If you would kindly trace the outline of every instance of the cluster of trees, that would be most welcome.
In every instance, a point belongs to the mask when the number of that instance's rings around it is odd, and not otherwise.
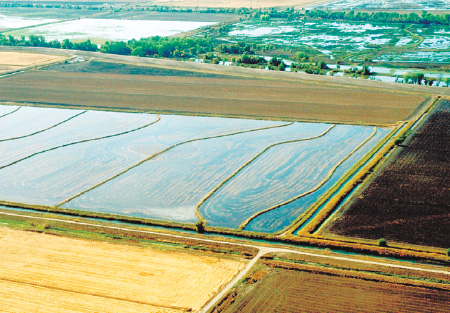
[[[43,36],[39,36],[31,35],[28,37],[23,36],[19,38],[16,38],[12,36],[7,36],[0,34],[0,45],[7,46],[23,46],[40,47],[44,47],[62,49],[70,49],[86,51],[98,51],[98,45],[94,44],[89,40],[84,41],[75,43],[70,41],[66,39],[62,42],[55,40],[47,42]]]
[[[126,55],[132,55],[144,57],[155,57],[178,58],[187,58],[212,51],[214,47],[210,39],[202,38],[199,37],[195,38],[167,37],[154,36],[154,37],[145,38],[138,40],[133,39],[127,42],[117,41],[109,41],[102,45],[101,52],[108,53]]]
[[[450,25],[450,14],[446,14],[436,15],[423,11],[421,15],[415,14],[417,13],[402,14],[395,12],[373,12],[373,13],[348,11],[350,12],[337,11],[307,10],[305,12],[306,16],[313,19],[336,20],[348,21],[367,22],[397,23],[427,24],[441,24]]]
[[[236,59],[235,60],[236,64],[239,65],[244,65],[242,66],[250,65],[250,67],[264,68],[268,68],[270,70],[274,70],[283,71],[286,69],[286,65],[283,61],[283,60],[275,57],[268,59],[265,58],[260,56],[252,56],[245,53],[240,57]]]
[[[107,41],[101,48],[101,52],[108,53],[126,55],[133,55],[143,57],[187,58],[194,57],[200,54],[204,54],[212,52],[216,52],[226,54],[253,54],[258,47],[254,44],[248,45],[243,42],[224,44],[216,44],[210,39],[202,37],[185,38],[177,37],[165,37],[155,36],[138,40],[131,40],[127,42]]]
[[[353,67],[349,69],[345,70],[344,69],[344,73],[351,74],[356,74],[366,76],[372,75],[373,74],[370,70],[369,66],[365,65],[362,65],[364,66],[360,69],[357,68],[359,67]]]
[[[309,62],[296,64],[292,64],[291,67],[292,67],[291,71],[297,71],[301,70],[308,74],[310,74],[325,75],[329,69],[328,65],[323,61],[319,61],[317,62]]]
[[[288,8],[284,10],[277,10],[274,8],[270,9],[272,10],[261,10],[255,11],[252,13],[252,17],[257,19],[261,19],[263,21],[267,21],[271,19],[272,18],[279,18],[283,19],[292,20],[300,18],[303,14],[299,11],[295,11],[294,8]]]
[[[220,44],[214,48],[214,50],[221,53],[230,54],[241,54],[245,53],[250,54],[255,54],[255,49],[259,48],[254,44],[250,45],[246,44],[243,42],[239,42],[235,44]]]
[[[404,83],[411,84],[426,85],[431,86],[436,83],[436,82],[440,84],[441,82],[445,83],[446,87],[450,87],[450,78],[442,79],[440,79],[432,77],[427,77],[422,73],[414,73],[403,76],[403,79]]]

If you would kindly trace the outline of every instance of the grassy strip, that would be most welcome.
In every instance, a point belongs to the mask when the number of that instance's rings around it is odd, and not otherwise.
[[[265,213],[273,210],[290,203],[316,191],[324,185],[332,176],[338,168],[340,166],[350,157],[355,153],[371,139],[376,135],[377,129],[375,126],[373,133],[352,151],[348,154],[342,159],[331,169],[326,177],[317,185],[313,188],[307,191],[288,200],[276,205],[256,213],[245,221],[241,225],[238,229],[244,229],[247,224],[253,219]]]
[[[182,145],[194,142],[210,139],[226,137],[240,134],[253,132],[263,130],[282,127],[288,126],[291,124],[282,124],[280,125],[270,126],[241,131],[219,135],[199,138],[187,140],[173,145],[162,150],[140,161],[134,165],[130,167],[99,183],[98,183],[91,187],[65,200],[57,205],[58,207],[65,204],[78,197],[106,183],[126,173],[131,170],[156,157],[172,149]]]
[[[230,180],[234,177],[246,167],[256,160],[260,156],[273,147],[280,145],[297,142],[312,140],[319,138],[327,134],[331,129],[335,127],[335,125],[333,125],[324,132],[318,135],[313,137],[294,140],[285,141],[276,143],[268,146],[258,153],[239,168],[224,180],[217,185],[216,187],[200,200],[196,207],[195,211],[197,215],[202,222],[206,223],[206,220],[200,215],[199,209],[204,202],[208,199],[218,190]],[[243,227],[238,228],[243,230]]]
[[[18,159],[8,164],[1,166],[0,165],[0,169],[2,169],[13,165],[33,157],[37,155],[51,151],[70,146],[78,144],[83,143],[105,139],[114,137],[130,133],[146,128],[160,121],[161,118],[158,114],[157,117],[156,121],[149,123],[137,128],[122,132],[110,135],[88,139],[81,140],[65,144],[47,149],[37,152],[34,153],[20,159]]]
[[[257,240],[264,240],[294,245],[299,245],[323,248],[336,249],[344,251],[370,255],[391,257],[395,258],[413,260],[430,260],[445,264],[450,264],[450,260],[446,255],[444,249],[432,249],[432,251],[427,251],[421,250],[410,245],[400,245],[395,246],[391,244],[387,247],[378,247],[375,241],[362,241],[347,239],[333,239],[306,237],[298,237],[294,236],[286,237],[281,237],[274,234],[268,234],[205,226],[205,232],[213,234],[228,235]],[[138,218],[109,214],[67,209],[57,207],[32,205],[0,201],[0,205],[7,207],[30,209],[31,210],[56,213],[71,216],[93,218],[130,223],[138,225],[154,226],[158,226],[167,228],[197,231],[196,225],[192,224],[184,224],[159,220],[154,220],[143,218]]]
[[[40,130],[26,135],[15,137],[4,139],[0,139],[0,142],[2,142],[20,139],[30,137],[35,135],[46,131],[54,128],[71,120],[87,112],[88,111],[83,111],[81,112],[68,118],[67,119],[43,129]]]
[[[226,247],[222,247],[206,244],[202,242],[195,242],[195,240],[173,240],[169,237],[166,237],[162,234],[160,239],[154,236],[148,236],[139,233],[120,231],[113,231],[106,229],[100,229],[94,226],[70,224],[64,222],[47,220],[41,221],[32,220],[25,217],[16,217],[0,215],[0,226],[4,226],[13,229],[42,233],[60,236],[65,236],[73,238],[102,241],[123,244],[134,245],[162,250],[186,250],[197,251],[249,258],[254,257],[250,251],[246,252],[233,249],[232,246]]]

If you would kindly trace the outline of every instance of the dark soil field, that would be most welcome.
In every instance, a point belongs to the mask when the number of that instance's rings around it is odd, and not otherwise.
[[[450,292],[443,290],[379,282],[311,271],[294,270],[279,268],[263,269],[255,272],[248,278],[241,288],[228,296],[214,312],[262,312],[397,312],[448,312],[450,308]]]
[[[158,76],[170,76],[193,77],[225,78],[231,78],[236,79],[236,77],[227,75],[223,75],[211,73],[198,72],[155,67],[146,67],[130,64],[107,62],[99,61],[91,60],[93,61],[77,62],[66,64],[58,64],[49,66],[44,69],[47,71],[55,71],[75,73],[107,73],[112,74],[135,75]]]
[[[211,77],[156,76],[114,74],[106,73],[80,73],[39,70],[3,78],[0,87],[0,101],[12,101],[76,107],[142,111],[223,116],[230,116],[292,120],[330,121],[357,124],[389,124],[406,119],[426,100],[425,96],[408,95],[386,91],[382,89],[364,89],[351,86],[339,86],[307,81],[291,81],[239,78],[235,79]]]
[[[356,195],[354,202],[343,208],[341,215],[333,224],[329,225],[325,232],[339,235],[372,239],[385,238],[388,242],[392,241],[446,248],[450,248],[450,101],[445,100],[440,102],[430,115],[393,153],[388,160],[375,174],[370,184]]]

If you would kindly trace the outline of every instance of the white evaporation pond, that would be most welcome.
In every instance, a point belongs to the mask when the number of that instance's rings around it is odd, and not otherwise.
[[[256,37],[260,37],[264,36],[269,35],[279,34],[292,32],[298,30],[294,27],[288,26],[281,26],[279,27],[261,27],[250,29],[248,29],[234,30],[228,33],[229,36],[237,36]]]
[[[404,46],[408,44],[412,41],[412,39],[407,37],[404,37],[402,38],[397,42],[395,46]]]
[[[33,18],[29,18],[13,16],[8,16],[0,14],[0,29],[13,29],[32,26],[42,24],[58,21],[57,19],[47,19]]]
[[[377,30],[381,30],[392,29],[392,27],[386,26],[381,26],[373,25],[368,23],[364,24],[359,24],[339,23],[324,23],[321,25],[327,26],[338,29],[344,32],[352,32],[363,33],[370,30],[372,31]]]
[[[450,48],[450,39],[449,37],[439,36],[434,36],[430,38],[425,38],[424,40],[419,47],[421,49],[431,49],[446,50]]]
[[[216,23],[208,22],[168,21],[148,20],[128,20],[106,19],[81,19],[71,21],[35,27],[23,30],[20,34],[25,36],[34,35],[43,35],[48,41],[54,40],[73,39],[77,40],[98,39],[121,41],[125,41],[133,39],[139,39],[154,36],[169,36],[192,30]]]

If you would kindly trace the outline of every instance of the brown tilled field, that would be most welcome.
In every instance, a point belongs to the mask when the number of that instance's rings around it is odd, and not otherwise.
[[[243,312],[356,312],[448,312],[450,308],[450,291],[380,282],[347,277],[313,270],[285,269],[276,267],[271,269],[264,268],[251,274],[237,291],[231,292],[213,312]]]
[[[30,66],[41,65],[53,62],[61,61],[65,59],[64,57],[52,55],[40,54],[21,52],[14,52],[0,51],[0,73],[18,70],[22,69]]]
[[[0,303],[2,312],[70,312],[76,311],[97,312],[178,312],[190,309],[198,310],[226,283],[246,265],[242,262],[213,256],[195,255],[191,253],[162,251],[147,248],[68,238],[45,234],[0,228],[0,248],[2,252],[0,259],[0,290],[1,294]]]
[[[215,78],[205,77],[126,75],[102,73],[73,73],[45,71],[34,71],[2,79],[0,87],[0,100],[61,105],[67,105],[75,107],[107,108],[145,111],[149,110],[170,113],[179,113],[300,120],[326,121],[371,124],[389,124],[408,118],[427,97],[421,96],[390,93],[381,90],[367,90],[345,86],[332,86],[304,81],[295,82],[279,80]]]
[[[450,243],[450,122],[450,101],[444,100],[439,103],[422,125],[417,129],[397,148],[384,165],[377,171],[369,184],[354,196],[355,200],[344,207],[336,220],[325,229],[325,234],[334,234],[371,239],[385,238],[388,242],[393,241],[431,246],[444,248],[448,248]]]

